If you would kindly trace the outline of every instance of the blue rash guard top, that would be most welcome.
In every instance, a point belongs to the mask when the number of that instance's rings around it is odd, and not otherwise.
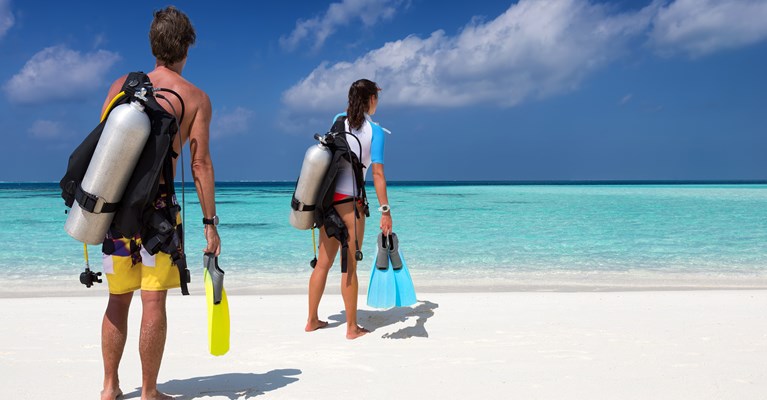
[[[383,130],[377,123],[373,122],[369,115],[365,113],[365,120],[359,130],[350,130],[349,125],[349,120],[346,118],[345,126],[346,131],[351,133],[359,139],[359,145],[355,139],[349,138],[348,142],[352,150],[357,156],[363,165],[363,179],[366,179],[368,167],[373,163],[384,164],[384,145],[385,139]],[[335,193],[351,196],[355,194],[355,185],[351,165],[348,161],[342,160],[343,162],[339,169]],[[340,113],[333,118],[334,123],[339,116],[346,116],[346,113]]]

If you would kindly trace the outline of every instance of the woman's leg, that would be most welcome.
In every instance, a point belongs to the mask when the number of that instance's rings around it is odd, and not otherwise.
[[[358,326],[357,321],[358,280],[356,270],[357,262],[355,255],[358,244],[360,251],[362,248],[362,243],[364,235],[365,221],[364,211],[357,205],[360,218],[356,220],[354,209],[355,205],[354,201],[335,205],[336,210],[341,217],[345,224],[349,233],[347,263],[347,273],[342,273],[341,291],[344,302],[347,319],[347,339],[354,339],[369,332]],[[355,244],[355,235],[357,239],[357,244]]]
[[[305,331],[309,332],[327,326],[328,322],[319,320],[318,313],[319,304],[324,291],[328,274],[338,251],[340,245],[338,241],[327,236],[324,228],[320,228],[320,242],[317,263],[311,274],[309,285],[309,307],[308,318]]]

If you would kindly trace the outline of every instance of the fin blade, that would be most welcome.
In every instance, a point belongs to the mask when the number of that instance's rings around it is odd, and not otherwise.
[[[374,308],[390,308],[396,306],[396,290],[392,268],[390,267],[385,270],[378,270],[374,261],[372,266],[367,297],[367,306]]]
[[[214,304],[215,297],[214,292],[218,292],[214,288],[213,282],[207,268],[204,273],[204,283],[206,295],[207,312],[208,320],[208,332],[209,350],[212,355],[219,356],[226,354],[229,350],[230,334],[230,322],[228,300],[225,291],[222,286],[220,294],[221,298],[218,304]]]
[[[396,296],[395,305],[401,307],[410,306],[417,303],[417,300],[414,285],[403,255],[401,251],[399,251],[399,256],[402,262],[402,268],[395,270],[391,268],[395,284]]]

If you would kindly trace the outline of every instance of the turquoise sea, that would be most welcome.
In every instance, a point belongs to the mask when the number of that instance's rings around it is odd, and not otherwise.
[[[402,182],[389,184],[395,231],[417,287],[424,290],[594,290],[658,288],[767,287],[767,184],[535,184]],[[309,262],[313,255],[311,231],[298,231],[287,223],[293,183],[225,183],[217,183],[217,200],[223,249],[220,261],[230,291],[261,293],[304,291],[310,272]],[[65,208],[56,183],[0,183],[0,242],[4,246],[0,256],[0,296],[103,293],[106,285],[86,290],[76,279],[84,264],[82,245],[64,233]],[[201,293],[203,236],[199,205],[193,187],[186,187],[187,255],[193,274],[192,290]],[[375,252],[379,213],[375,210],[368,221],[360,271],[360,286],[364,292]],[[89,246],[91,268],[100,271],[100,246]],[[337,291],[341,269],[336,264],[327,291]],[[373,211],[378,206],[373,187],[368,187]]]

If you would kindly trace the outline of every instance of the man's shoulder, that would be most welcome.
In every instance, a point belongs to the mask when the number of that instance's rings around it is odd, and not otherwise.
[[[206,110],[210,108],[210,100],[208,94],[204,91],[195,85],[188,81],[185,81],[187,85],[182,96],[185,100],[193,104],[194,108]]]
[[[173,90],[177,92],[181,95],[185,102],[196,103],[207,100],[208,96],[204,91],[191,82],[179,75],[166,75],[168,74],[157,75],[150,73],[150,77],[155,87],[160,87]]]
[[[183,97],[188,97],[192,101],[198,102],[199,101],[205,101],[209,99],[207,93],[193,83],[178,75],[172,84],[182,93]]]
[[[182,76],[176,76],[177,82],[178,85],[191,93],[202,95],[206,93],[196,85]]]

